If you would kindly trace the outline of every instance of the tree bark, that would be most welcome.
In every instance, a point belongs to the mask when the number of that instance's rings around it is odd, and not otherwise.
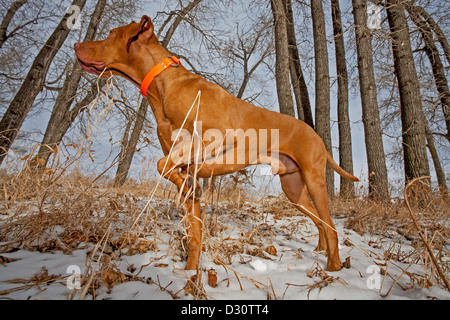
[[[411,19],[417,26],[421,34],[425,44],[425,51],[429,59],[432,68],[432,72],[434,77],[445,120],[447,131],[446,138],[450,143],[450,92],[445,72],[444,66],[440,58],[439,52],[436,46],[431,28],[429,26],[422,18],[420,14],[420,10],[418,7],[407,5],[408,12]]]
[[[315,129],[318,134],[323,140],[326,148],[332,156],[332,147],[330,121],[330,88],[329,69],[326,33],[324,11],[323,12],[322,0],[311,0],[311,11],[313,26],[314,47],[315,59]],[[334,195],[334,171],[327,166],[326,177],[328,193],[330,197]]]
[[[409,34],[409,29],[401,0],[387,0],[387,12],[390,29],[390,33],[394,60],[395,72],[397,79],[400,98],[403,149],[405,173],[405,184],[408,184],[412,179],[430,175],[425,140],[425,126],[420,91],[420,87],[415,67]]]
[[[344,37],[342,26],[339,0],[331,0],[333,26],[333,30],[335,43],[336,69],[337,73],[338,89],[337,105],[338,111],[339,146],[339,152],[340,166],[345,170],[353,175],[352,145],[351,136],[351,131],[348,106],[348,77],[345,54]],[[340,195],[344,198],[354,198],[354,184],[340,176]]]
[[[35,59],[21,87],[3,116],[0,122],[0,164],[3,161],[16,137],[18,132],[36,97],[42,89],[51,63],[70,32],[70,30],[67,25],[67,20],[71,17],[71,13],[66,13]],[[72,4],[77,6],[82,10],[85,4],[86,0],[74,0]]]
[[[45,167],[53,150],[58,146],[64,136],[77,116],[78,116],[80,111],[85,110],[84,106],[90,103],[92,99],[82,106],[76,105],[72,111],[69,111],[74,101],[81,77],[84,71],[75,58],[71,70],[67,75],[63,85],[57,96],[45,133],[36,157],[42,160],[34,162],[38,167]],[[95,40],[94,39],[106,5],[106,0],[99,0],[91,17],[83,42]],[[97,90],[96,85],[93,85],[87,96],[94,98]],[[98,81],[102,88],[105,81]]]
[[[4,42],[8,39],[7,30],[12,19],[17,11],[24,5],[29,1],[27,0],[17,0],[12,3],[5,15],[0,25],[0,48],[3,46]]]
[[[369,192],[369,197],[373,199],[388,200],[389,196],[388,182],[380,119],[379,110],[377,99],[377,91],[373,66],[372,46],[371,42],[372,38],[369,28],[367,26],[367,9],[365,0],[352,0],[355,29],[357,53],[359,80],[362,109],[362,119],[364,127],[366,151],[368,166]]]
[[[297,44],[295,33],[293,13],[291,0],[283,0],[285,6],[287,19],[287,30],[290,65],[290,72],[293,89],[297,107],[298,118],[314,128],[314,123],[308,91],[301,66]]]
[[[287,20],[284,7],[282,0],[271,0],[271,6],[274,19],[274,30],[276,54],[276,81],[277,93],[280,111],[281,113],[295,117],[295,112],[292,98],[290,81],[289,76],[289,55],[287,29]]]
[[[147,99],[143,98],[138,109],[133,129],[128,141],[123,141],[121,156],[114,180],[114,187],[118,187],[122,186],[125,182],[135,153],[137,144],[145,121],[148,108],[148,104]],[[128,137],[128,134],[125,135]]]

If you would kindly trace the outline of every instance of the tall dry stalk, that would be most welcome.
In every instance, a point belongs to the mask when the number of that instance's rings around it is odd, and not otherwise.
[[[423,179],[429,179],[432,177],[426,176],[420,177],[413,179],[409,182],[405,188],[405,201],[407,205],[411,218],[412,219],[421,239],[424,244],[439,275],[448,291],[450,291],[450,286],[449,282],[447,278],[444,274],[436,258],[421,229],[413,213],[409,200],[408,192],[410,187],[415,183]]]

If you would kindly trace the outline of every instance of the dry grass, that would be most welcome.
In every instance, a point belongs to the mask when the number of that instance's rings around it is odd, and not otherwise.
[[[385,261],[383,265],[386,276],[391,277],[386,270],[387,266],[394,266],[402,270],[401,276],[396,279],[386,295],[391,291],[393,286],[398,283],[401,277],[408,276],[412,284],[428,287],[438,284],[448,288],[448,279],[450,275],[450,252],[445,248],[449,246],[450,232],[450,205],[448,197],[443,197],[437,192],[433,195],[419,195],[420,199],[416,198],[412,207],[408,207],[404,200],[399,200],[387,202],[377,202],[366,199],[346,201],[335,199],[331,205],[336,218],[346,218],[345,227],[369,238],[368,242],[372,247],[384,250],[384,257],[378,257]],[[409,267],[417,263],[423,267],[423,274],[419,274],[408,272]],[[405,250],[403,243],[409,243],[415,250]],[[402,269],[398,263],[408,264],[408,268]],[[351,247],[352,243],[343,242]],[[407,199],[411,198],[411,194],[407,194]],[[391,243],[387,247],[383,243]],[[416,218],[417,225],[413,222]]]
[[[21,249],[42,252],[61,251],[68,254],[75,250],[86,248],[89,252],[86,257],[86,270],[82,278],[82,289],[67,298],[96,297],[96,291],[101,287],[111,290],[115,285],[128,281],[137,281],[157,286],[175,299],[183,292],[172,292],[167,285],[160,285],[159,280],[139,276],[144,266],[137,270],[131,268],[125,275],[117,266],[117,261],[124,255],[131,255],[159,250],[160,243],[169,244],[169,252],[159,252],[158,258],[151,259],[147,265],[164,268],[169,266],[158,261],[165,257],[171,257],[172,261],[183,262],[187,255],[187,235],[183,229],[182,210],[176,206],[177,194],[173,188],[164,183],[158,183],[158,188],[153,190],[158,181],[145,181],[141,183],[130,181],[121,188],[112,188],[110,181],[99,176],[88,176],[61,167],[52,169],[51,174],[37,175],[28,169],[16,174],[2,174],[0,178],[0,214],[2,218],[0,225],[0,254]],[[236,278],[239,283],[247,281],[267,293],[267,298],[278,299],[270,282],[264,283],[239,273],[231,267],[233,262],[248,263],[253,257],[276,260],[280,254],[273,250],[272,242],[275,237],[281,235],[288,240],[297,235],[304,220],[300,218],[276,228],[266,222],[268,214],[275,220],[282,220],[299,214],[284,196],[258,198],[246,192],[248,181],[223,180],[221,186],[212,193],[205,192],[202,199],[208,206],[202,206],[204,231],[203,236],[203,259],[214,262],[230,275],[225,281]],[[408,277],[412,286],[426,287],[444,284],[416,230],[406,205],[401,201],[385,203],[374,202],[366,199],[346,201],[334,199],[331,204],[334,218],[345,219],[345,228],[367,237],[369,245],[382,250],[384,256],[378,257],[385,277],[392,277],[393,284],[385,294],[389,294],[393,286],[401,286],[399,278]],[[450,213],[447,199],[435,197],[430,199],[425,206],[416,206],[412,209],[424,234],[444,274],[448,277],[450,268],[446,246],[450,237]],[[203,287],[208,283],[207,270],[200,269],[195,277],[187,277],[184,292],[198,299],[209,299]],[[316,264],[308,273],[315,283],[308,286],[308,294],[316,289],[321,289],[331,283],[344,281],[329,275]],[[31,279],[18,279],[19,290],[53,281],[64,281],[63,277],[45,274],[44,270]],[[423,273],[411,272],[404,264],[410,265],[419,264],[423,266]],[[389,270],[394,265],[403,270],[400,277],[391,276]],[[415,250],[403,250],[402,241],[408,241]],[[383,244],[387,238],[393,241],[387,247]],[[298,258],[302,258],[300,252],[295,252]],[[148,202],[149,195],[153,195],[153,200]]]

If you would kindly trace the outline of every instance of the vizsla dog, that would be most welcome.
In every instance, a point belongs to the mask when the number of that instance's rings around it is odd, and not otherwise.
[[[105,77],[116,75],[122,76],[138,86],[147,98],[156,119],[158,137],[165,157],[158,162],[158,172],[176,185],[184,202],[189,242],[186,269],[198,269],[201,247],[202,224],[199,199],[192,189],[199,186],[197,179],[232,173],[254,164],[264,163],[272,166],[274,174],[279,174],[282,188],[288,199],[303,213],[309,216],[315,224],[319,231],[318,251],[327,251],[327,271],[336,271],[341,269],[338,246],[338,238],[329,211],[325,174],[327,164],[343,177],[351,181],[359,180],[338,166],[327,151],[322,140],[309,125],[292,117],[254,106],[229,94],[221,87],[193,74],[183,67],[176,57],[171,56],[168,50],[160,45],[154,33],[154,28],[150,18],[144,15],[139,23],[133,22],[128,25],[112,30],[106,40],[75,44],[75,50],[81,66],[88,72]],[[171,156],[171,151],[179,139],[174,139],[180,128],[193,135],[203,134],[211,130],[226,137],[230,131],[239,129],[243,132],[257,132],[258,138],[254,139],[243,149],[245,161],[204,161],[202,157],[196,163],[189,155],[189,162],[175,162]],[[237,154],[239,151],[234,140],[230,143],[215,139],[215,143],[221,147],[220,151],[215,150],[214,156],[224,158],[226,154]],[[266,139],[269,146],[257,154],[256,159],[251,159],[250,153],[252,142],[262,147],[261,135],[269,131],[277,132],[278,141],[271,136]],[[204,140],[202,146],[212,142]],[[197,125],[201,120],[201,130]]]

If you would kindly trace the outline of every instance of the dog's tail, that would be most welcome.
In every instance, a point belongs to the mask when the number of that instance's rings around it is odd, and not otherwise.
[[[334,160],[330,154],[330,153],[327,152],[327,164],[340,175],[346,179],[350,181],[357,182],[360,180],[356,177],[347,172],[338,165]]]

